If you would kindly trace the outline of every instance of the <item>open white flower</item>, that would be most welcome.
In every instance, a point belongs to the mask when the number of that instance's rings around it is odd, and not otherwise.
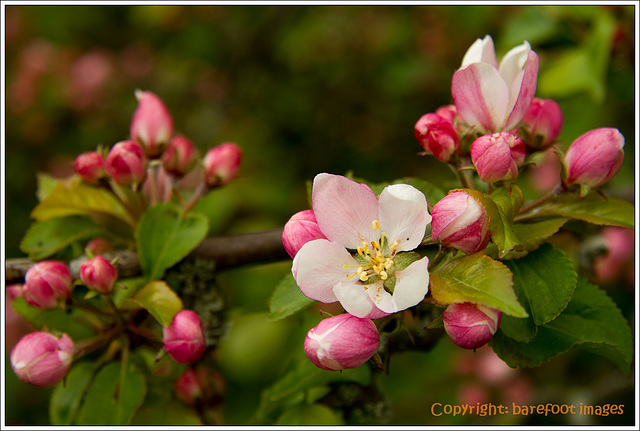
[[[369,187],[340,176],[323,173],[316,176],[313,183],[312,206],[319,228],[327,239],[318,239],[308,242],[299,250],[293,262],[292,272],[300,289],[307,297],[324,303],[339,302],[347,312],[358,317],[376,318],[417,305],[428,292],[429,277],[427,256],[400,270],[394,261],[399,253],[412,250],[418,246],[423,239],[427,225],[431,221],[425,196],[414,187],[404,184],[392,185],[385,188],[378,198]]]

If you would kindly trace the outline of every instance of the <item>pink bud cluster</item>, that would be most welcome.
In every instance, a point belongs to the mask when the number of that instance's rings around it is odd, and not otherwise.
[[[86,182],[95,185],[104,180],[109,180],[121,187],[134,187],[144,184],[145,191],[152,189],[154,193],[161,188],[165,188],[161,194],[165,200],[171,198],[172,179],[180,180],[195,169],[197,165],[202,165],[201,182],[208,188],[224,186],[237,177],[243,151],[235,143],[225,143],[210,149],[201,160],[195,145],[187,137],[175,133],[173,118],[167,107],[157,95],[148,91],[135,91],[138,105],[132,117],[130,128],[130,139],[116,143],[108,152],[95,151],[79,154],[74,163],[75,172]],[[153,206],[158,199],[155,197],[149,200]],[[160,168],[151,170],[151,166]]]

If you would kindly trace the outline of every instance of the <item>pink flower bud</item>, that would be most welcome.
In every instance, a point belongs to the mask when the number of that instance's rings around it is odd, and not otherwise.
[[[604,283],[611,282],[618,279],[622,275],[626,275],[627,271],[633,274],[633,269],[635,250],[635,232],[633,229],[614,226],[607,226],[599,233],[607,249],[606,253],[595,258],[593,264],[594,273],[599,281]]]
[[[376,352],[380,344],[379,333],[374,323],[370,319],[356,317],[347,313],[322,320],[316,327],[308,331],[304,344],[304,350],[309,358],[317,367],[327,370],[339,370],[359,367],[370,359]]]
[[[242,150],[236,145],[232,143],[224,143],[209,150],[206,154],[203,161],[205,170],[205,182],[211,187],[223,186],[227,184],[236,177],[242,157]]]
[[[451,160],[454,155],[459,155],[460,151],[460,144],[458,135],[453,126],[452,122],[437,114],[429,113],[421,117],[415,125],[414,131],[416,138],[427,154],[433,154],[439,161],[447,162]]]
[[[151,158],[155,158],[162,154],[167,146],[174,132],[173,120],[168,110],[160,98],[153,93],[148,91],[136,91],[135,95],[139,103],[132,119],[130,130],[131,139],[142,145],[147,155]]]
[[[105,175],[104,162],[103,156],[99,153],[94,151],[95,152],[88,152],[80,154],[74,161],[74,171],[81,176],[83,180],[89,183],[96,183],[99,179]]]
[[[58,307],[58,302],[66,300],[71,294],[72,276],[68,266],[60,262],[54,261],[42,261],[31,267],[27,272],[25,278],[25,284],[23,288],[23,296],[26,302],[31,305],[38,308],[52,309]]]
[[[624,153],[623,149],[625,142],[624,136],[616,128],[600,128],[588,132],[580,136],[571,144],[564,157],[564,164],[566,168],[565,185],[580,184],[592,188],[596,188],[610,180],[619,170],[624,160]]]
[[[194,312],[190,310],[182,310],[175,315],[169,327],[163,329],[163,347],[176,362],[183,363],[189,363],[197,361],[203,354],[206,347],[203,326],[200,317]]]
[[[145,167],[145,157],[143,148],[138,144],[132,141],[123,141],[114,145],[107,156],[105,163],[106,170],[115,182],[119,185],[125,187],[134,183],[141,183],[146,174]]]
[[[483,205],[467,193],[463,191],[453,191],[439,201],[432,209],[432,237],[434,241],[439,239],[442,244],[448,247],[453,247],[468,254],[483,250],[486,246],[490,238],[488,227],[486,212]]]
[[[500,311],[477,304],[467,303],[456,303],[448,306],[443,315],[444,328],[448,335],[455,344],[466,349],[476,349],[486,344],[493,336],[499,327],[502,313]]]
[[[21,284],[12,284],[6,286],[6,293],[8,297],[8,300],[11,301],[20,297],[22,297],[23,285]]]
[[[85,247],[85,253],[93,255],[97,255],[106,253],[114,251],[112,244],[106,239],[102,238],[94,238],[87,243]]]
[[[166,171],[178,177],[184,176],[195,164],[197,160],[197,150],[191,141],[182,135],[179,135],[172,138],[166,151],[162,157],[162,165]]]
[[[528,137],[525,143],[529,148],[539,150],[551,145],[560,133],[563,125],[563,114],[561,108],[554,100],[534,98],[527,113],[523,119],[524,129]]]
[[[68,371],[71,365],[74,349],[73,341],[64,333],[60,339],[46,332],[33,332],[21,338],[11,351],[10,357],[11,365],[15,373],[21,381],[35,386],[50,387],[62,379]]]
[[[479,176],[484,182],[491,183],[498,181],[514,181],[518,174],[518,166],[524,162],[526,156],[526,152],[524,143],[521,139],[509,132],[503,131],[503,132],[486,135],[480,137],[473,142],[471,146],[471,155],[472,161],[476,168]]]
[[[456,109],[455,105],[451,104],[452,105],[447,105],[439,107],[435,112],[438,115],[442,117],[453,125],[456,122],[458,115],[457,109]]]
[[[201,398],[203,394],[203,388],[195,369],[191,368],[187,368],[174,383],[174,389],[178,398],[187,404],[193,404],[197,398]]]
[[[114,283],[117,279],[118,275],[116,268],[107,260],[101,256],[95,256],[94,258],[86,260],[80,264],[80,277],[85,286],[102,294],[109,294],[113,288]]]
[[[294,214],[284,226],[282,238],[283,244],[288,254],[293,258],[304,244],[315,239],[327,239],[320,230],[314,215],[313,210],[305,210]]]

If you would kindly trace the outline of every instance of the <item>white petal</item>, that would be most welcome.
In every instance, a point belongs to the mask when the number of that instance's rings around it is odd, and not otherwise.
[[[421,302],[428,292],[429,286],[429,276],[428,267],[429,261],[428,257],[425,257],[413,263],[403,270],[395,272],[396,280],[396,284],[394,289],[393,298],[398,311],[414,306]]]
[[[323,173],[317,175],[314,180],[312,196],[314,213],[319,227],[323,234],[331,241],[337,242],[346,248],[355,249],[361,246],[362,242],[377,238],[372,230],[372,222],[378,218],[378,200],[375,194],[366,186],[348,179],[342,176]]]
[[[428,212],[427,202],[424,194],[412,186],[404,184],[387,186],[380,195],[379,202],[379,220],[382,231],[386,233],[390,242],[398,241],[399,245],[398,251],[406,251],[415,249],[423,239],[427,224],[431,222],[431,216]]]
[[[509,87],[513,88],[512,84],[522,72],[528,56],[528,53],[531,49],[530,44],[525,41],[524,43],[513,48],[505,54],[500,63],[499,70],[500,74],[506,82]],[[522,79],[520,76],[520,82]]]
[[[346,280],[346,278],[355,272],[354,268],[344,268],[344,265],[355,265],[356,261],[340,244],[323,239],[318,239],[306,243],[295,256],[292,267],[292,272],[297,283],[304,295],[315,300],[326,303],[334,302],[338,300],[333,292],[334,285]]]
[[[394,313],[399,310],[396,304],[394,299],[390,293],[384,289],[382,282],[378,282],[367,285],[367,289],[366,292],[373,303],[377,308],[387,313]]]
[[[345,310],[349,313],[357,317],[364,318],[372,311],[374,306],[364,289],[365,287],[354,282],[345,281],[334,285],[333,292]]]
[[[483,39],[477,39],[471,46],[465,54],[462,61],[461,68],[476,62],[483,62],[488,63],[497,68],[498,64],[495,52],[495,48],[491,37],[488,35]]]

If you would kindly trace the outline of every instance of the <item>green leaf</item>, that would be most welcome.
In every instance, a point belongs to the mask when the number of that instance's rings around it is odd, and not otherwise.
[[[126,300],[128,299],[140,290],[144,286],[146,285],[146,279],[143,277],[137,277],[117,281],[111,294],[112,299],[117,308],[125,307]]]
[[[204,425],[194,409],[190,409],[174,401],[170,403],[161,405],[144,406],[139,409],[131,421],[131,426],[138,425],[147,427],[151,426],[166,427],[171,425],[178,426],[189,426]]]
[[[296,405],[285,410],[276,421],[275,425],[318,426],[345,425],[341,415],[324,405],[318,404],[308,404],[304,403]]]
[[[560,316],[545,325],[539,327],[536,337],[529,343],[519,342],[506,336],[502,329],[497,332],[490,343],[496,353],[510,366],[533,367],[548,362],[551,358],[575,348],[582,348],[608,358],[618,366],[629,376],[634,349],[632,332],[626,320],[616,305],[606,293],[583,279],[579,279],[572,300]]]
[[[528,213],[527,218],[535,216],[543,217],[546,216],[558,216],[576,219],[599,225],[612,225],[633,228],[635,220],[635,210],[634,205],[627,201],[613,197],[606,197],[601,195],[596,192],[592,192],[581,200],[578,194],[568,193],[564,193]]]
[[[569,219],[557,217],[536,222],[528,223],[517,223],[513,225],[513,230],[521,242],[524,247],[524,251],[511,251],[501,258],[504,260],[523,258],[528,252],[534,251],[550,237],[556,233]],[[497,256],[497,250],[493,251],[488,247],[484,252],[491,256]]]
[[[85,361],[74,363],[64,380],[56,385],[51,395],[49,408],[50,418],[52,425],[70,425],[73,421],[82,399],[90,383],[95,372],[96,366],[95,362]]]
[[[166,203],[150,208],[140,219],[136,233],[136,242],[139,258],[144,275],[150,280],[162,278],[165,270],[177,263],[189,254],[206,237],[208,230],[208,218],[200,213],[190,212],[185,215],[178,206],[171,203]]]
[[[165,281],[156,280],[148,283],[130,299],[144,308],[164,327],[168,327],[176,314],[181,310],[183,305],[180,298]]]
[[[269,308],[270,312],[269,317],[270,320],[279,320],[287,317],[305,308],[315,301],[305,296],[297,285],[292,274],[288,273],[277,285],[269,301]]]
[[[72,339],[77,340],[88,338],[97,335],[92,329],[95,322],[95,318],[84,311],[74,307],[67,313],[59,309],[42,309],[30,306],[23,298],[16,298],[11,305],[16,312],[26,320],[32,324],[38,329],[47,328],[68,334]]]
[[[370,368],[363,366],[353,369],[349,369],[338,372],[334,372],[320,369],[305,357],[291,367],[286,375],[271,386],[263,391],[259,407],[256,413],[256,417],[259,421],[263,421],[267,417],[280,408],[297,404],[303,401],[305,392],[312,388],[324,385],[331,382],[338,381],[354,381],[363,385],[369,385],[371,377]]]
[[[510,222],[512,222],[515,216],[522,205],[524,198],[522,190],[517,184],[512,184],[510,188],[504,187],[498,187],[492,192],[490,196],[506,219]]]
[[[513,230],[511,222],[509,218],[514,209],[517,204],[518,197],[517,192],[514,192],[515,199],[513,203],[508,202],[510,198],[504,196],[502,192],[497,193],[500,203],[509,214],[505,214],[499,205],[494,202],[492,198],[485,194],[475,190],[465,189],[459,189],[464,191],[483,205],[485,209],[487,217],[487,221],[493,242],[498,249],[500,259],[512,250],[520,251],[524,248]]]
[[[33,223],[26,233],[20,244],[20,248],[23,252],[27,253],[32,260],[41,260],[52,255],[77,241],[94,237],[101,235],[104,231],[89,218],[82,216],[69,216],[71,217],[55,218],[44,221]]]
[[[54,189],[32,210],[31,217],[39,221],[44,221],[49,219],[74,215],[105,214],[123,221],[131,226],[135,226],[135,221],[131,215],[115,196],[106,189],[92,186],[74,179],[56,183]]]
[[[519,302],[513,289],[512,275],[508,268],[498,261],[494,260],[480,252],[456,259],[439,267],[434,271],[430,273],[430,282],[432,295],[440,304],[448,304],[466,302],[476,303],[500,310],[504,313],[517,317],[527,317],[527,312]]]
[[[85,396],[84,402],[77,418],[77,425],[127,425],[135,412],[142,403],[146,394],[146,386],[145,379],[142,373],[129,363],[111,362],[101,369],[93,380]]]
[[[500,327],[507,336],[519,341],[527,342],[533,339],[536,333],[536,327],[544,324],[556,318],[565,308],[571,299],[576,285],[577,275],[569,258],[561,251],[548,244],[544,244],[537,250],[520,259],[504,262],[513,274],[514,288],[520,302],[529,314],[529,319],[515,319],[509,316],[503,316]]]
[[[37,180],[37,190],[36,194],[39,202],[47,197],[54,189],[60,180],[58,180],[52,176],[46,173],[40,172],[36,174]]]

